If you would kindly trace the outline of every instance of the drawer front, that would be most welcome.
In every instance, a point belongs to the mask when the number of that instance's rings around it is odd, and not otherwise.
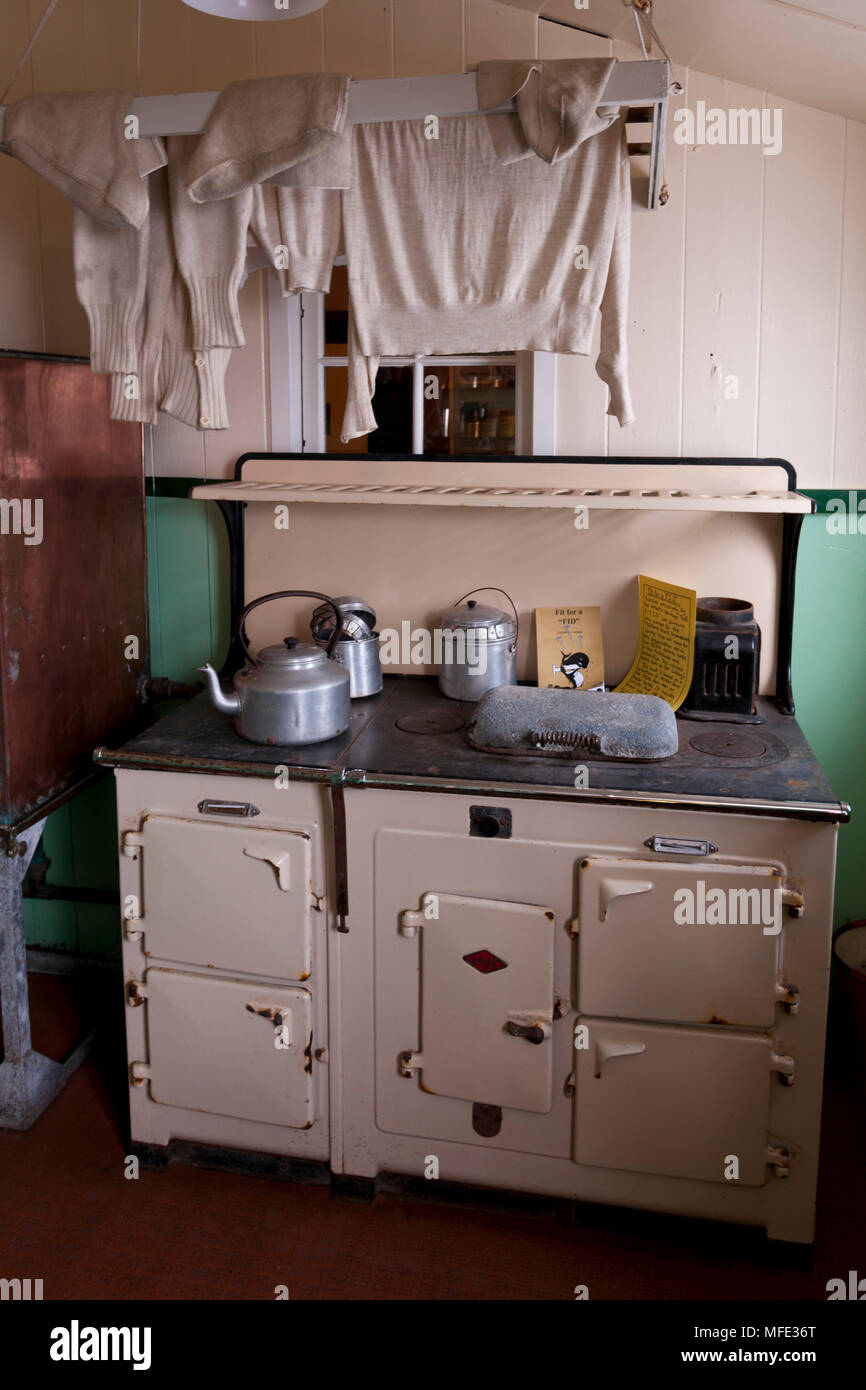
[[[312,1064],[312,1001],[309,992],[301,987],[265,985],[228,978],[155,968],[146,972],[145,985],[150,1095],[156,1103],[296,1128],[308,1128],[314,1120]]]
[[[308,832],[202,822],[180,817],[148,815],[143,824],[140,839],[142,870],[142,919],[133,925],[143,930],[145,948],[150,958],[204,965],[217,969],[304,981],[311,973],[311,841]]]
[[[766,1181],[771,1086],[781,1084],[772,1070],[773,1053],[770,1039],[765,1036],[620,1023],[580,1016],[577,1027],[585,1027],[588,1046],[577,1050],[574,1154],[578,1163],[616,1169],[759,1187]],[[732,1158],[737,1159],[737,1178],[725,1177],[733,1171]]]
[[[701,865],[593,857],[582,860],[579,878],[578,946],[578,1009],[584,1013],[614,1018],[772,1027],[782,967],[783,912],[780,893],[783,881],[776,870],[761,866]]]

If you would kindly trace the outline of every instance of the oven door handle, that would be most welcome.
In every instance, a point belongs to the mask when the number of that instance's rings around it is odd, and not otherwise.
[[[523,1024],[510,1019],[505,1026],[505,1031],[512,1036],[522,1038],[533,1044],[540,1044],[544,1042],[546,1037],[550,1035],[550,1026],[542,1022],[537,1022],[530,1024]]]
[[[286,892],[290,891],[291,883],[291,856],[288,850],[282,850],[278,848],[265,848],[250,845],[245,847],[243,851],[245,856],[270,864],[274,870],[280,890]]]
[[[611,1039],[603,1039],[596,1043],[596,1064],[594,1074],[596,1078],[601,1078],[602,1070],[606,1063],[617,1057],[635,1056],[642,1054],[646,1051],[646,1044],[641,1042]]]

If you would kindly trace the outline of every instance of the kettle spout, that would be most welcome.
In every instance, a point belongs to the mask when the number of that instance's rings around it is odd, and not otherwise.
[[[197,669],[206,675],[209,691],[213,705],[217,710],[226,715],[235,716],[240,713],[240,697],[235,693],[227,696],[223,691],[216,672],[210,663],[206,663]]]

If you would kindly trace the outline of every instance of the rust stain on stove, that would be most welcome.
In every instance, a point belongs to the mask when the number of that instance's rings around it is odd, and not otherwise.
[[[304,1071],[308,1074],[312,1075],[312,1046],[313,1038],[311,1030],[307,1044],[304,1050]]]
[[[269,1019],[278,1026],[282,1026],[285,1021],[285,1017],[283,1009],[277,1006],[263,1004],[259,1005],[246,1003],[246,1010],[252,1013]]]

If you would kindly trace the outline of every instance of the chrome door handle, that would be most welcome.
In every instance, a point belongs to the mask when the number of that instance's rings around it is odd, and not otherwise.
[[[718,846],[707,840],[689,839],[659,836],[652,836],[643,842],[646,847],[657,853],[696,856],[701,857],[718,852]]]
[[[249,803],[243,803],[236,801],[213,799],[204,799],[197,804],[198,811],[202,814],[249,818],[260,814],[259,808]]]

